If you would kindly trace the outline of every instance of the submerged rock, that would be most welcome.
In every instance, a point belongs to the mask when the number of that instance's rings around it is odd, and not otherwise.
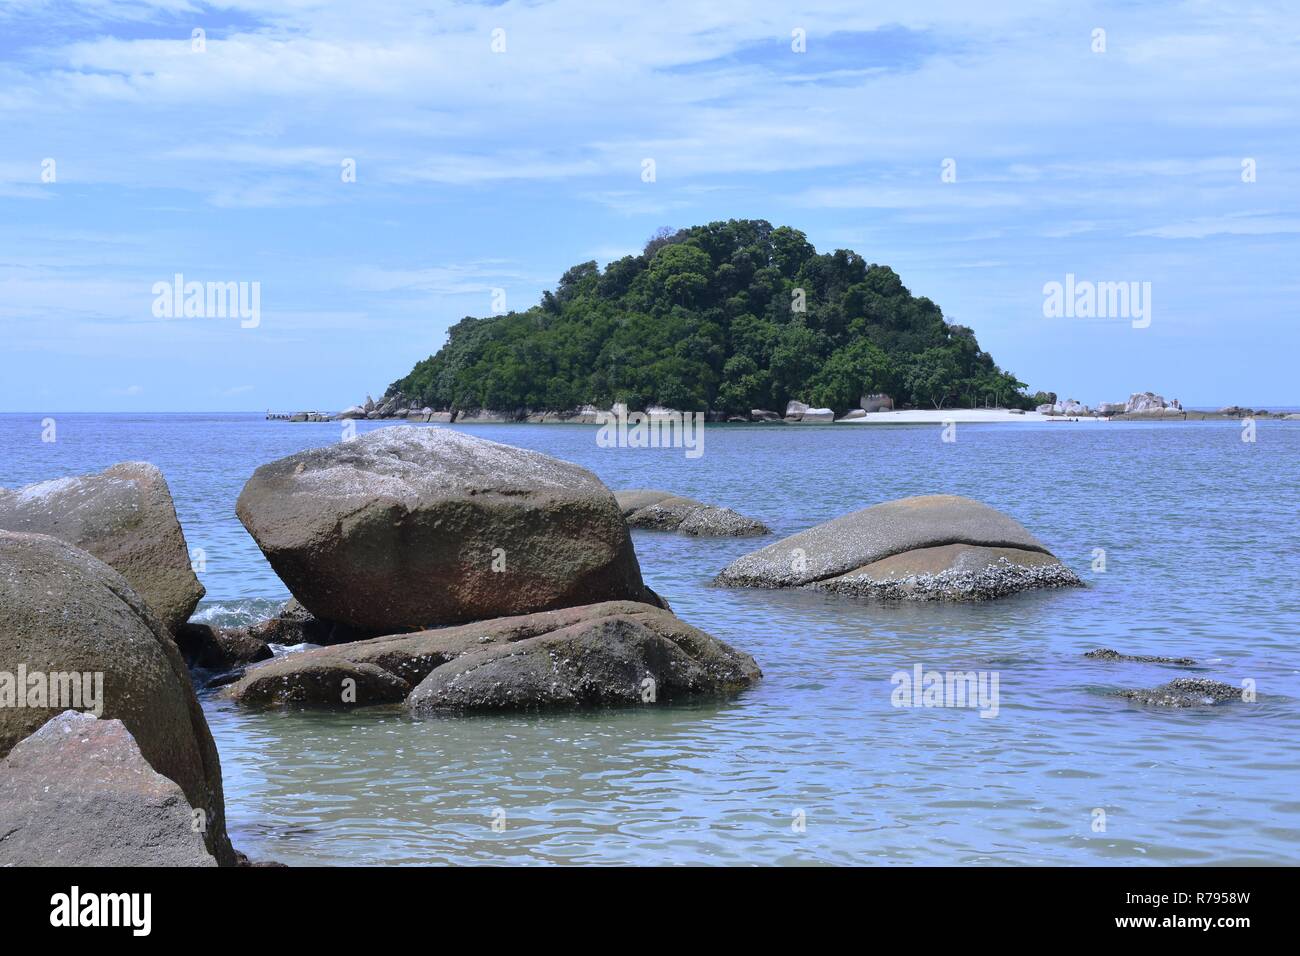
[[[219,862],[228,866],[235,859],[226,833],[221,772],[217,750],[176,643],[124,577],[93,556],[51,536],[0,531],[0,661],[22,663],[29,675],[44,674],[47,691],[34,698],[29,688],[23,707],[10,700],[0,707],[0,757],[50,719],[69,708],[95,711],[99,716],[123,721],[150,766],[179,785],[190,805],[206,814],[205,843]],[[54,674],[82,678],[58,683],[60,700],[54,700]],[[90,691],[98,700],[86,700],[86,675],[91,676]],[[72,689],[80,683],[81,701]]]
[[[532,451],[516,448],[447,429],[400,426],[377,430],[348,442],[297,454],[258,468],[243,490],[237,505],[238,516],[291,591],[314,616],[371,632],[404,630],[618,599],[652,599],[644,584],[626,524],[611,492],[587,469]]]
[[[746,687],[762,676],[751,658],[679,620],[669,612],[643,603],[616,601],[379,638],[294,653],[251,668],[223,693],[241,704],[340,707],[396,703],[405,700],[417,714],[436,710],[528,708],[640,702],[644,691],[642,681],[649,676],[657,700],[727,693]]]
[[[691,498],[674,495],[670,492],[644,489],[633,489],[614,493],[615,497],[630,528],[648,530],[675,531],[694,536],[722,536],[731,537],[770,534],[770,529],[761,522],[741,515],[730,509],[709,505]]]
[[[119,719],[97,720],[94,716],[66,710],[13,747],[0,763],[0,866],[217,866],[204,843],[200,827],[196,828],[193,810],[180,787],[149,765],[132,735]]]
[[[1218,705],[1244,699],[1242,688],[1205,678],[1178,678],[1152,689],[1133,689],[1116,691],[1114,695],[1146,705],[1179,708]]]
[[[169,630],[187,621],[205,591],[192,570],[190,555],[165,478],[157,467],[145,462],[125,462],[96,474],[50,480],[15,490],[0,489],[0,530],[49,534],[86,551],[121,573]]]
[[[959,496],[932,495],[887,502],[829,521],[738,558],[715,578],[715,584],[730,587],[805,587],[860,596],[883,598],[982,600],[1031,588],[1082,586],[1082,582],[1017,521],[980,502]]]
[[[1090,659],[1120,662],[1152,663],[1188,666],[1197,664],[1196,659],[1140,655],[1127,655],[1108,648],[1101,648],[1085,653],[1083,657]]]

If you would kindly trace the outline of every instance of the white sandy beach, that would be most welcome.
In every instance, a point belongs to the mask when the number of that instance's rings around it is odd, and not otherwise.
[[[887,424],[932,424],[941,425],[948,422],[967,423],[1043,423],[1051,422],[1055,424],[1093,423],[1105,421],[1107,419],[1089,417],[1069,418],[1060,416],[1052,417],[1036,412],[1014,413],[1005,409],[954,409],[937,410],[904,410],[873,412],[862,418],[836,421],[837,424],[860,425]]]

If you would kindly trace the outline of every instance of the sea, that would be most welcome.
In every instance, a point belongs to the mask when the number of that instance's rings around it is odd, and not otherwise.
[[[598,711],[411,719],[398,709],[372,708],[341,712],[249,711],[199,692],[220,753],[231,838],[250,858],[294,864],[676,864],[1025,865],[1296,864],[1300,846],[1300,421],[1259,420],[1252,436],[1236,422],[962,424],[946,435],[940,426],[709,425],[698,457],[678,448],[600,447],[593,425],[479,425],[463,431],[583,464],[613,488],[659,488],[733,508],[787,535],[857,509],[910,495],[949,493],[974,497],[1017,518],[1087,583],[1084,588],[1027,593],[983,604],[881,603],[801,591],[725,590],[710,585],[719,569],[769,539],[706,539],[639,531],[632,535],[644,576],[681,618],[755,657],[765,676],[755,687],[728,700]],[[261,414],[0,414],[0,486],[94,472],[122,460],[149,460],[164,471],[207,592],[195,619],[221,625],[248,624],[272,614],[290,596],[233,513],[237,495],[258,465],[342,438],[342,424],[266,421]],[[1115,692],[1155,686],[1181,676],[1202,676],[1243,688],[1240,701],[1171,710],[1134,703]],[[899,689],[914,675],[974,673],[996,690],[996,707],[944,700],[935,706]],[[1192,666],[1102,661],[1083,656],[1093,649],[1196,659]]]

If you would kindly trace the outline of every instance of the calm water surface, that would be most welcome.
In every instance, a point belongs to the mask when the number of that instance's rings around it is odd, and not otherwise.
[[[1087,580],[1087,589],[1024,595],[976,606],[878,606],[808,593],[712,590],[708,580],[727,562],[762,542],[635,533],[645,578],[684,619],[755,656],[766,678],[729,703],[593,713],[411,721],[398,712],[246,713],[211,698],[203,702],[221,753],[232,839],[250,856],[296,863],[969,863],[1030,864],[1297,863],[1300,844],[1300,423],[1264,421],[1251,445],[1235,423],[960,425],[956,444],[941,443],[938,427],[709,427],[703,457],[688,461],[680,450],[600,449],[591,426],[476,426],[463,430],[589,466],[612,487],[661,487],[730,506],[768,522],[781,536],[879,501],[935,491],[974,496],[1014,515]],[[128,458],[151,460],[167,474],[190,545],[208,553],[201,619],[234,624],[262,617],[289,596],[234,516],[234,500],[254,468],[279,456],[339,440],[340,425],[271,423],[252,415],[57,415],[58,441],[42,444],[39,415],[2,415],[0,421],[0,484],[8,486],[95,470]],[[920,663],[928,669],[997,671],[1001,709],[992,720],[966,709],[895,709],[890,675]],[[1108,689],[1151,686],[1186,673],[1258,685],[1258,703],[1175,712],[1146,709],[1107,696]],[[1080,655],[1101,645],[1132,653],[1196,657],[1198,668],[1092,662]],[[1106,572],[1091,571],[1097,548],[1105,550]],[[1094,832],[1094,810],[1105,810],[1105,832]]]

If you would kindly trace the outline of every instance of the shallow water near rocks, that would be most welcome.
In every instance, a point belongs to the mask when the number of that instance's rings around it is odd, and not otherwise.
[[[206,695],[204,705],[220,750],[232,841],[249,856],[293,863],[969,863],[1024,864],[1296,863],[1300,853],[1300,423],[1260,421],[1255,444],[1242,443],[1236,422],[960,425],[956,444],[942,443],[938,427],[709,426],[702,457],[688,460],[682,450],[598,448],[595,428],[582,426],[468,426],[465,431],[589,466],[612,487],[659,487],[737,509],[786,535],[860,507],[908,495],[944,492],[973,496],[1015,516],[1084,578],[1089,587],[1026,594],[978,605],[879,605],[812,592],[721,591],[708,582],[728,561],[774,538],[712,540],[649,532],[633,534],[645,577],[681,617],[756,657],[766,678],[732,701],[590,713],[409,720],[399,709],[338,713],[246,712]],[[41,415],[0,415],[0,486],[92,472],[129,458],[153,461],[166,473],[189,544],[206,552],[204,621],[233,624],[263,618],[288,596],[232,512],[243,481],[263,462],[340,438],[339,423],[269,423],[254,415],[63,415],[55,444],[41,443]],[[995,671],[999,680],[998,713],[989,719],[970,708],[895,708],[891,676],[920,664],[927,670]],[[1108,695],[1115,689],[1161,685],[1180,675],[1256,684],[1258,701],[1182,710],[1149,709]],[[1081,655],[1099,646],[1134,654],[1198,658],[1197,667],[1088,660]],[[1105,549],[1106,572],[1091,570],[1096,548]]]

